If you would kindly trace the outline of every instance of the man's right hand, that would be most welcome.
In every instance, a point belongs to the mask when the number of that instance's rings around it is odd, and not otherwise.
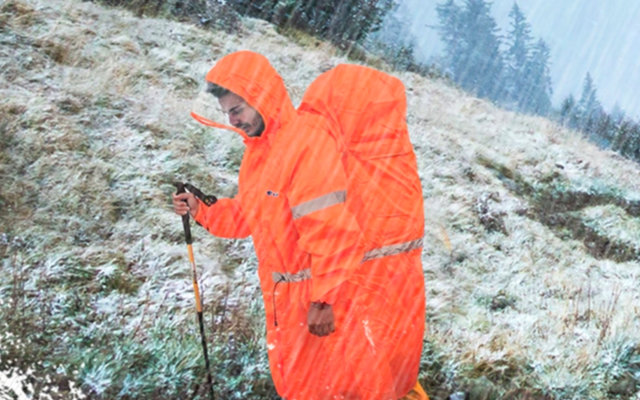
[[[177,214],[182,216],[189,212],[194,219],[198,211],[199,204],[193,193],[179,193],[181,194],[174,193],[172,196],[173,200],[174,212]]]

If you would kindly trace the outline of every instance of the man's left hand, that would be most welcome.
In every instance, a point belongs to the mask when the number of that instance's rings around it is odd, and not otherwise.
[[[310,333],[320,337],[327,336],[335,331],[335,322],[333,310],[331,305],[324,303],[311,303],[307,317],[308,328]]]

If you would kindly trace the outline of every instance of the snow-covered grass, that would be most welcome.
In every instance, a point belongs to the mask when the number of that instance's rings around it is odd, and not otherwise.
[[[205,74],[217,59],[233,50],[250,49],[265,54],[282,75],[295,105],[315,76],[347,59],[328,44],[283,37],[264,21],[245,20],[239,34],[232,35],[159,19],[137,19],[128,12],[74,0],[0,0],[0,205],[0,257],[0,317],[4,331],[28,346],[2,339],[0,350],[0,392],[43,391],[47,377],[58,390],[51,398],[67,398],[78,385],[90,398],[190,398],[204,382],[204,368],[195,318],[189,268],[179,218],[171,212],[170,197],[174,180],[188,181],[215,195],[234,195],[242,143],[231,133],[202,128],[187,113]],[[449,86],[411,73],[400,73],[410,101],[408,119],[423,183],[426,217],[426,236],[423,256],[427,295],[427,330],[421,378],[435,400],[457,390],[483,394],[565,399],[635,398],[640,375],[640,266],[636,257],[616,258],[607,247],[638,255],[640,225],[635,207],[640,191],[639,166],[594,146],[576,134],[542,118],[508,113]],[[211,356],[219,392],[223,398],[273,398],[264,349],[262,311],[251,242],[219,240],[194,226],[196,256],[206,309]],[[479,214],[479,203],[489,208],[487,215],[505,229],[493,230]],[[9,376],[27,376],[15,390],[4,383]]]

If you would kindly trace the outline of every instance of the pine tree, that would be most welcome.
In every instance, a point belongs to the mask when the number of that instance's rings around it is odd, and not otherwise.
[[[463,24],[466,28],[464,34],[466,47],[463,54],[466,56],[462,63],[465,72],[460,77],[462,86],[477,92],[478,96],[490,98],[496,100],[500,98],[502,94],[501,84],[503,69],[503,63],[497,25],[490,13],[490,3],[484,0],[465,0],[465,11],[463,15]]]
[[[550,61],[550,49],[544,40],[539,39],[532,49],[531,56],[525,68],[526,75],[522,77],[521,86],[522,93],[518,100],[521,109],[539,115],[547,115],[551,110],[551,99],[553,91],[549,65]]]
[[[561,105],[560,114],[561,122],[565,125],[577,130],[579,125],[578,122],[577,107],[577,103],[573,94],[571,94],[564,99]]]
[[[497,24],[490,14],[490,3],[485,0],[465,0],[463,7],[459,7],[452,0],[437,5],[437,10],[440,23],[439,30],[446,47],[446,55],[454,80],[460,84],[464,89],[474,92],[479,96],[499,100],[504,95],[501,84],[503,71],[503,58],[500,47]]]
[[[379,55],[396,69],[403,70],[410,70],[417,67],[414,51],[415,45],[415,40],[406,23],[406,18],[411,12],[404,3],[399,3],[392,11],[387,14],[382,22],[380,29],[368,35],[364,44],[367,49]]]
[[[598,119],[595,131],[595,134],[593,138],[600,147],[605,148],[609,148],[616,137],[617,131],[616,123],[610,114],[603,113],[601,117]]]
[[[630,120],[624,120],[619,127],[615,138],[612,145],[613,150],[617,151],[624,156],[638,160],[640,149],[639,145],[640,139],[640,128]]]
[[[463,40],[464,39],[463,32],[464,28],[462,24],[462,11],[461,7],[455,4],[453,0],[448,0],[441,4],[437,4],[436,9],[438,15],[439,23],[438,29],[441,39],[445,46],[445,63],[455,82],[460,74],[460,67],[463,49],[464,45]]]
[[[618,102],[616,102],[610,114],[612,119],[616,124],[620,124],[625,117],[626,113],[622,108]]]
[[[515,2],[508,16],[512,19],[510,24],[512,29],[508,32],[507,41],[506,64],[505,77],[506,101],[515,105],[519,110],[523,110],[527,101],[527,90],[526,86],[530,86],[527,81],[530,73],[529,69],[531,66],[531,28],[520,8]]]
[[[640,125],[634,122],[631,127],[632,146],[631,146],[629,154],[627,156],[633,160],[640,161]]]
[[[577,117],[579,125],[578,128],[588,134],[593,133],[598,117],[602,111],[602,108],[598,99],[597,98],[597,90],[589,72],[587,73],[584,81],[582,94],[580,99],[577,104]]]
[[[369,32],[373,32],[380,28],[384,16],[395,7],[395,0],[342,0],[338,2],[334,1],[328,2],[331,4],[336,4],[333,13],[329,19],[326,34],[323,36],[340,45],[346,43],[358,43],[362,42]],[[325,24],[315,24],[321,27]]]

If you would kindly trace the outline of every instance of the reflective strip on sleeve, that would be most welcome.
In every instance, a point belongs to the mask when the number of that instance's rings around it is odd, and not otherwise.
[[[375,249],[366,252],[364,256],[362,261],[363,263],[370,260],[412,251],[413,250],[422,247],[423,238],[420,238],[415,240],[403,243],[392,245],[385,246]]]
[[[337,191],[316,198],[300,204],[291,208],[294,219],[298,219],[309,214],[329,207],[338,204],[346,202],[346,191]]]
[[[273,272],[272,274],[272,278],[275,283],[282,282],[286,282],[290,283],[295,282],[300,282],[306,280],[311,279],[311,269],[305,269],[293,274],[289,273]]]

